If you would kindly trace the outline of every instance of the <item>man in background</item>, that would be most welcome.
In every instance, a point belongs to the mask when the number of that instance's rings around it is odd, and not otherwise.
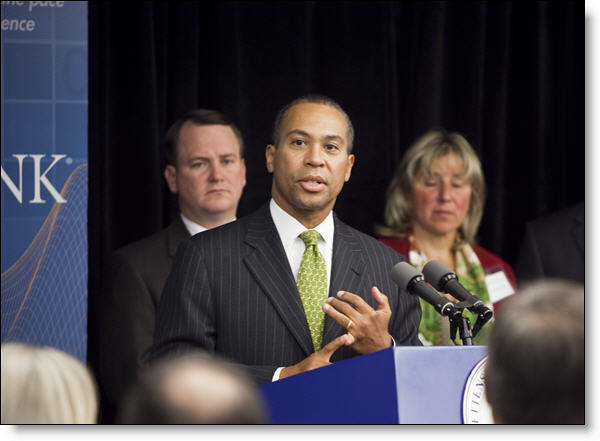
[[[531,221],[527,224],[523,242],[522,242],[516,262],[515,270],[519,285],[541,278],[561,278],[580,283],[585,283],[585,204],[581,203]]]
[[[582,285],[557,279],[548,279],[533,284],[506,301],[502,315],[498,316],[492,329],[488,345],[488,358],[485,377],[487,399],[490,405],[495,422],[506,424],[585,424],[585,365],[584,290]]]
[[[171,192],[177,196],[180,214],[168,227],[151,236],[119,249],[112,256],[110,274],[107,284],[106,302],[101,339],[101,356],[100,379],[109,401],[114,408],[136,376],[136,372],[144,365],[145,354],[152,346],[156,309],[178,245],[190,236],[235,220],[237,207],[246,181],[246,171],[243,156],[243,141],[240,131],[228,117],[214,110],[197,109],[186,114],[170,127],[165,138],[165,145],[167,164],[163,174]]]

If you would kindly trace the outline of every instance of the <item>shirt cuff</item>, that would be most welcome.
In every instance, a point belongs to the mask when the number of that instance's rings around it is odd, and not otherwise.
[[[275,372],[272,378],[272,382],[280,380],[279,379],[280,374],[284,367],[279,367]]]
[[[392,341],[392,347],[395,347],[396,345],[396,343],[394,339],[391,335],[390,333],[390,337]]]

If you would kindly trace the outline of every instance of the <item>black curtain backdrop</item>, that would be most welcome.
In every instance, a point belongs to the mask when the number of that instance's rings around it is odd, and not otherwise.
[[[264,166],[264,154],[277,108],[305,93],[323,93],[336,99],[349,114],[356,128],[356,162],[350,182],[344,187],[335,208],[341,219],[363,232],[374,234],[373,226],[383,220],[384,194],[395,167],[409,143],[435,125],[464,134],[480,155],[489,190],[478,243],[513,263],[526,221],[585,199],[585,80],[584,2],[226,2],[89,2],[89,335],[88,358],[93,368],[97,365],[102,275],[112,250],[150,234],[167,225],[176,213],[176,205],[164,182],[161,140],[168,126],[185,112],[195,107],[214,108],[229,114],[241,127],[246,141],[247,183],[237,216],[247,215],[269,199],[271,178]]]

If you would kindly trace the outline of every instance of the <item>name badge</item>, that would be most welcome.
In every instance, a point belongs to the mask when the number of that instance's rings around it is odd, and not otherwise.
[[[491,303],[495,303],[511,295],[515,292],[504,271],[497,271],[497,272],[489,274],[485,276],[485,281],[487,286],[490,299]]]

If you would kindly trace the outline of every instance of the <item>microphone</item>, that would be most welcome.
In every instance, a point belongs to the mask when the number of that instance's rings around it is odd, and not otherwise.
[[[481,314],[488,319],[493,315],[492,311],[477,297],[473,295],[459,283],[456,274],[442,264],[436,261],[430,261],[424,266],[423,271],[426,280],[439,291],[448,293],[462,301],[466,301],[470,306],[467,307],[470,311]]]
[[[391,277],[396,284],[402,288],[404,288],[411,294],[418,296],[433,306],[438,313],[444,316],[453,316],[457,311],[454,306],[454,303],[444,297],[440,296],[437,292],[426,283],[423,274],[406,262],[400,262],[391,269]]]

